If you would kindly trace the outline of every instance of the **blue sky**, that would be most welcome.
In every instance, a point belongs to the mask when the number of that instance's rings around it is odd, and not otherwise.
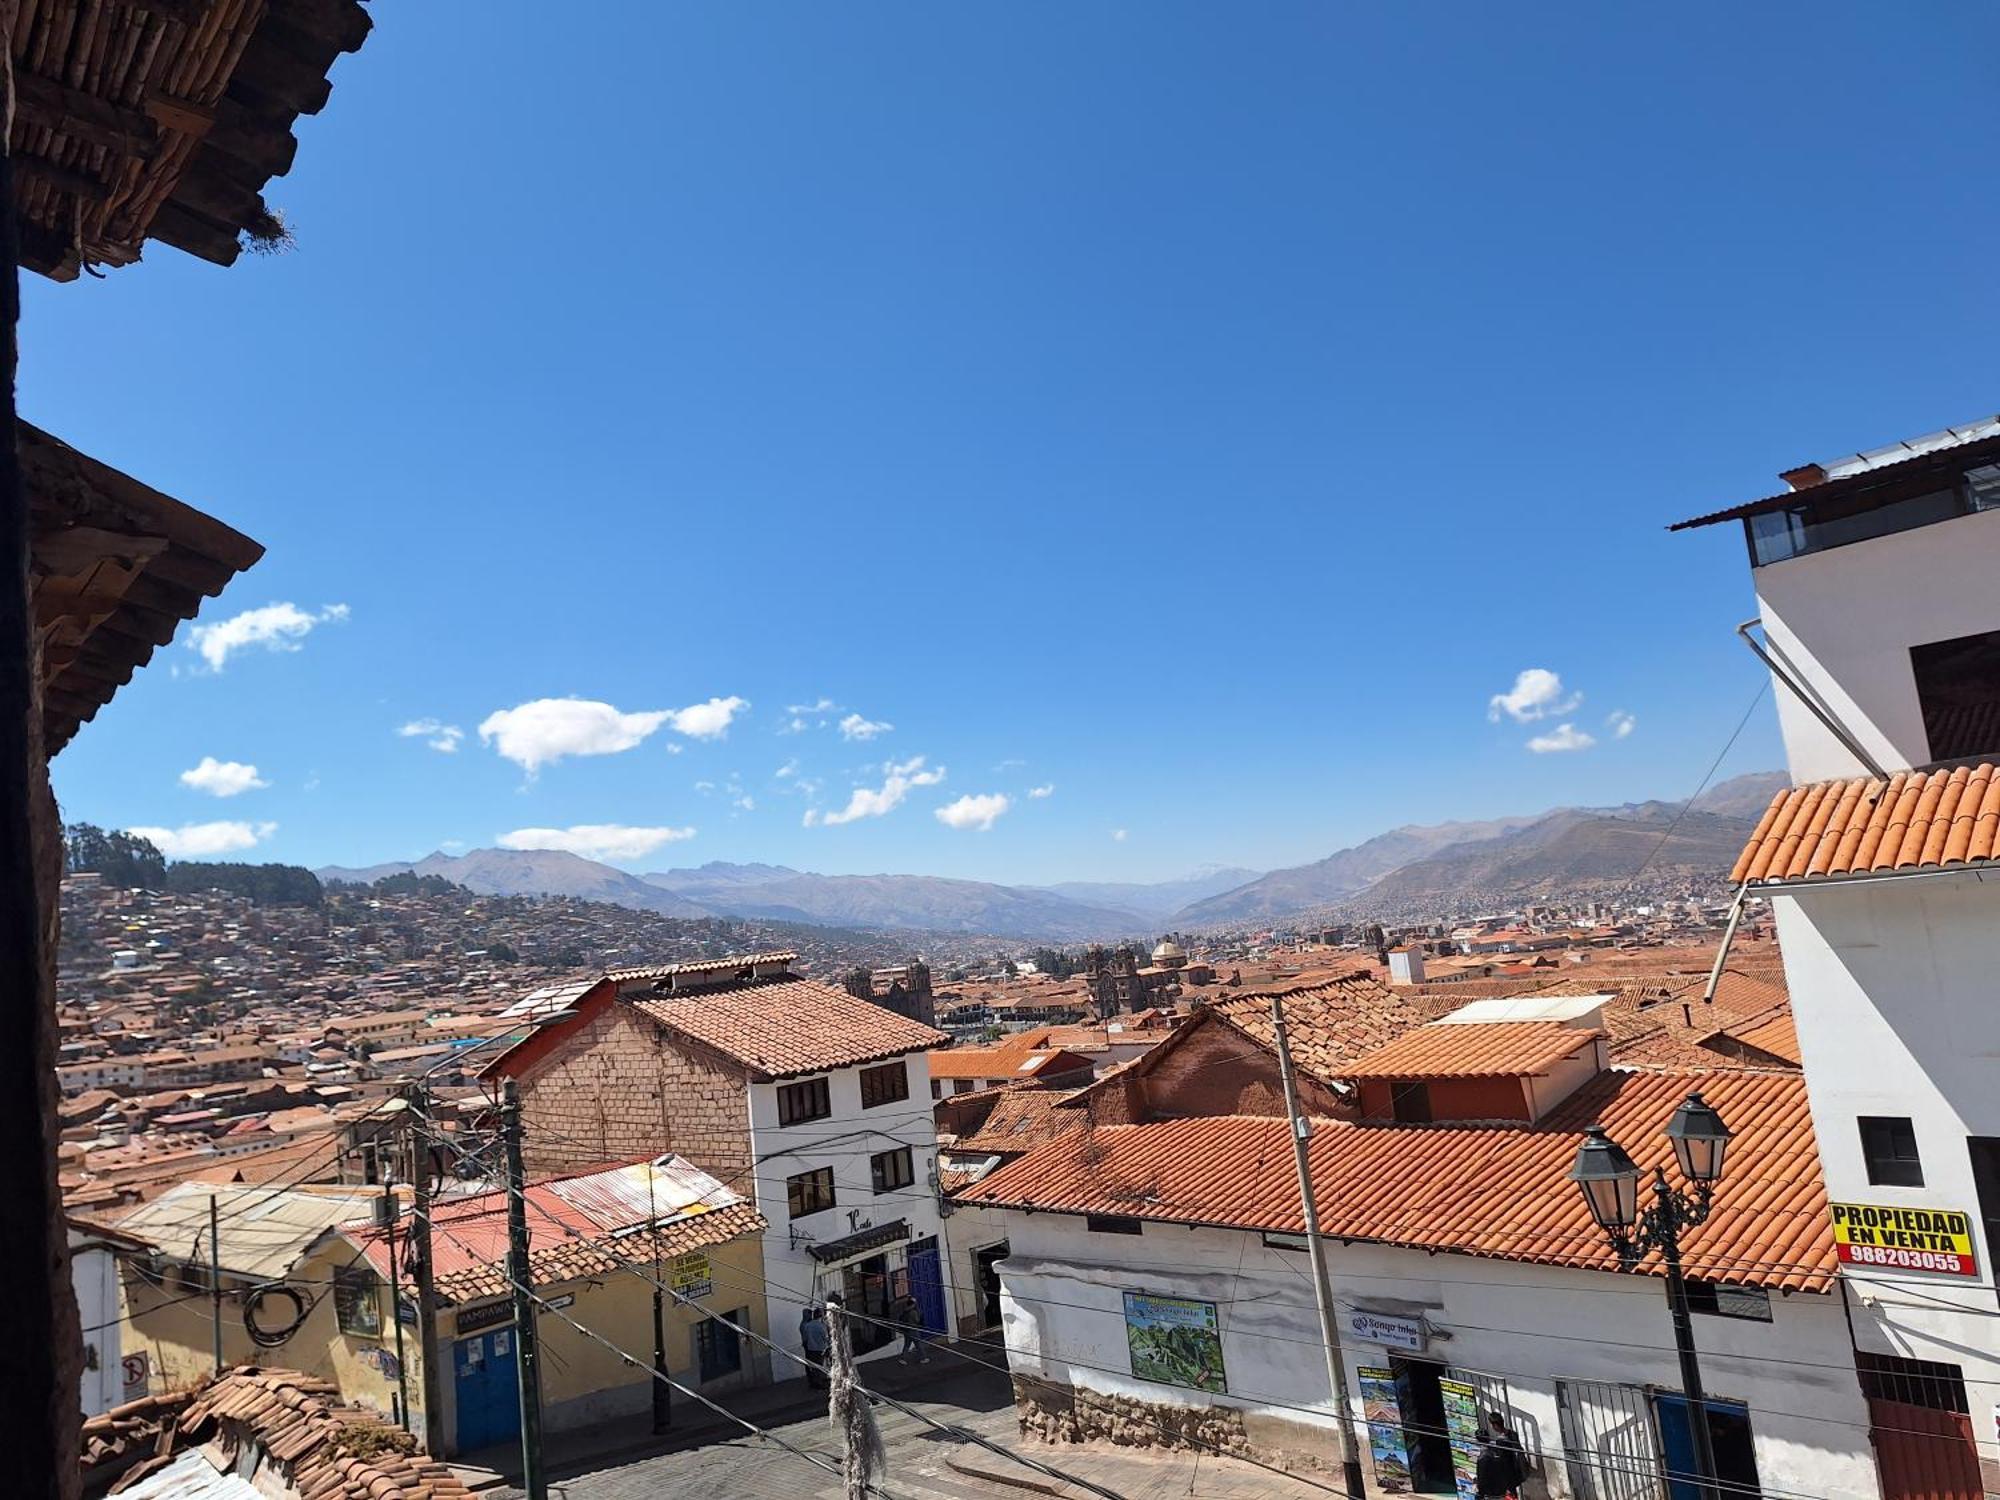
[[[527,3],[376,3],[377,27],[268,196],[295,226],[297,249],[221,271],[163,247],[108,280],[26,287],[22,405],[30,419],[266,542],[268,558],[204,610],[206,653],[185,629],[55,763],[66,814],[123,827],[241,823],[257,857],[356,864],[576,826],[652,831],[569,836],[639,869],[726,859],[1022,881],[1170,877],[1201,863],[1296,864],[1397,823],[1689,793],[1760,683],[1730,629],[1751,603],[1738,534],[1666,535],[1666,522],[1776,489],[1776,470],[1994,412],[1993,203],[1966,178],[1994,119],[1996,14],[1986,7],[1496,7],[594,4],[561,36]],[[1722,774],[1780,763],[1767,703]],[[1561,679],[1514,701],[1527,719],[1492,707],[1531,668]],[[845,737],[847,715],[892,728]]]

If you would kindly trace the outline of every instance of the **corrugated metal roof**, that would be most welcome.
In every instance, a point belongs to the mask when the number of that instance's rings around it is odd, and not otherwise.
[[[658,965],[632,967],[608,970],[605,977],[620,983],[641,980],[714,973],[779,964],[788,965],[798,959],[797,951],[783,950],[731,956],[712,959],[683,961]]]
[[[168,1256],[207,1265],[210,1259],[210,1199],[214,1197],[221,1245],[220,1260],[224,1271],[255,1279],[283,1276],[308,1245],[326,1230],[371,1214],[379,1187],[321,1192],[288,1191],[247,1184],[181,1182],[117,1222],[120,1229],[158,1246]]]
[[[601,1229],[615,1233],[657,1220],[664,1222],[689,1214],[728,1206],[745,1201],[715,1178],[681,1157],[666,1155],[653,1162],[642,1162],[588,1175],[548,1182],[547,1190],[591,1219]]]
[[[184,1452],[163,1468],[120,1491],[125,1500],[265,1500],[253,1484],[231,1472],[218,1472],[199,1448]]]
[[[1685,1187],[1662,1133],[1681,1099],[1696,1086],[1736,1132],[1708,1222],[1683,1236],[1687,1271],[1697,1277],[1796,1290],[1826,1290],[1836,1272],[1828,1210],[1803,1076],[1783,1073],[1611,1071],[1592,1079],[1535,1125],[1418,1125],[1316,1121],[1309,1148],[1322,1227],[1332,1237],[1611,1271],[1619,1267],[1568,1175],[1586,1126],[1599,1121],[1645,1167],[1664,1165],[1670,1181]],[[963,1201],[1018,1208],[1298,1233],[1304,1230],[1286,1120],[1226,1116],[1100,1127],[1064,1134],[957,1194]],[[1657,1254],[1641,1262],[1641,1270],[1662,1274]]]
[[[1782,791],[1774,798],[1731,873],[1732,883],[1780,884],[1863,874],[1981,866],[2000,860],[2000,773],[1991,762],[1972,767],[1901,772],[1885,780],[1861,779],[1821,782]]]
[[[546,1014],[566,1009],[601,982],[600,977],[582,980],[567,981],[540,987],[498,1012],[501,1017],[520,1017]]]

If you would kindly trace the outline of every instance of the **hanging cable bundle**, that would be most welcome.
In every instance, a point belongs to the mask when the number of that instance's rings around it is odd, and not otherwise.
[[[842,1442],[846,1500],[865,1500],[874,1480],[886,1466],[886,1453],[867,1391],[860,1384],[851,1345],[847,1311],[839,1294],[829,1294],[825,1305],[829,1339],[830,1422]]]
[[[252,1288],[245,1296],[243,1311],[244,1326],[251,1340],[259,1346],[267,1348],[281,1345],[296,1333],[308,1317],[318,1299],[282,1281],[274,1281]],[[258,1315],[268,1301],[288,1301],[292,1308],[291,1316],[280,1326],[264,1326]]]

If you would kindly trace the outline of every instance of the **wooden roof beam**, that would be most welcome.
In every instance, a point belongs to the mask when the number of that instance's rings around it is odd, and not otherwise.
[[[148,158],[157,150],[159,131],[145,114],[24,69],[16,73],[17,111],[23,120],[80,142],[98,146],[129,157]]]

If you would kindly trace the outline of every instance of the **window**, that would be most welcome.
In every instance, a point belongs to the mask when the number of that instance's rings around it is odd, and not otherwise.
[[[1142,1221],[1131,1217],[1100,1215],[1087,1215],[1086,1220],[1086,1229],[1093,1233],[1129,1235],[1139,1235],[1143,1233]]]
[[[788,1209],[790,1217],[795,1219],[835,1207],[835,1194],[832,1168],[825,1167],[787,1178]]]
[[[1423,1080],[1393,1081],[1391,1087],[1392,1119],[1404,1123],[1429,1123],[1433,1120],[1427,1085]]]
[[[1764,1288],[1730,1285],[1690,1279],[1685,1285],[1691,1311],[1717,1316],[1767,1322],[1772,1321],[1769,1293]]]
[[[879,1194],[911,1185],[914,1180],[911,1148],[904,1147],[871,1156],[871,1174],[874,1193]]]
[[[334,1273],[333,1288],[337,1325],[342,1333],[374,1337],[381,1335],[383,1324],[381,1307],[378,1293],[379,1277],[366,1266],[351,1265],[337,1268]]]
[[[1911,1119],[1902,1117],[1859,1117],[1858,1122],[1864,1159],[1870,1184],[1918,1187],[1924,1186],[1924,1177]]]
[[[862,1104],[864,1109],[908,1099],[909,1093],[907,1065],[899,1059],[892,1064],[862,1069],[860,1075]]]
[[[737,1373],[742,1367],[740,1328],[747,1325],[747,1309],[740,1309],[720,1317],[703,1319],[695,1328],[696,1353],[699,1379],[704,1383]]]
[[[1785,507],[1745,518],[1753,566],[1762,566],[1797,556],[1906,531],[1964,514],[1975,505],[1969,487],[1965,493],[1956,485],[1897,496],[1884,485],[1808,499],[1809,491]]]
[[[2000,632],[1989,632],[1911,647],[1909,652],[1932,762],[1954,760],[2000,750]]]
[[[1969,1415],[1969,1400],[1961,1367],[1955,1364],[1856,1351],[1856,1364],[1865,1397]]]
[[[828,1081],[824,1076],[778,1085],[777,1094],[780,1126],[789,1126],[830,1116],[831,1110]]]
[[[1988,1253],[1993,1254],[1995,1245],[2000,1245],[2000,1137],[1968,1137],[1968,1147],[1976,1194],[1984,1227]]]
[[[931,1097],[934,1101],[943,1098],[942,1080],[933,1078],[930,1082]]]
[[[974,1091],[977,1085],[975,1080],[961,1078],[953,1081],[953,1094],[962,1094]]]

